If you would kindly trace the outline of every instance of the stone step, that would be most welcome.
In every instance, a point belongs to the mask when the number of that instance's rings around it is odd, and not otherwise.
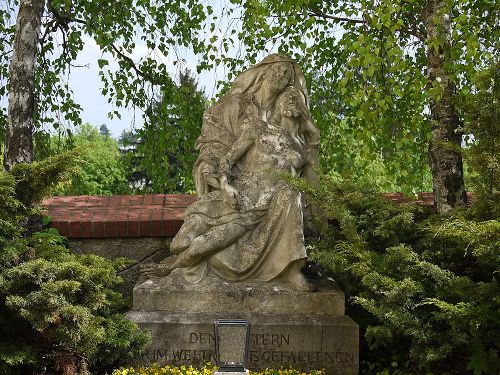
[[[289,314],[299,313],[307,316],[319,314],[344,315],[345,309],[345,295],[332,280],[313,281],[318,290],[314,292],[299,291],[280,285],[249,283],[229,283],[218,280],[212,282],[209,278],[205,278],[203,282],[196,284],[187,283],[178,276],[171,275],[157,281],[149,280],[135,286],[133,293],[133,310],[140,311],[152,311],[206,313],[252,313],[281,314],[285,312]]]

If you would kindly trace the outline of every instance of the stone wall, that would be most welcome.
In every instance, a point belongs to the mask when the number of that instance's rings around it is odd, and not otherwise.
[[[144,263],[160,261],[169,255],[169,247],[171,240],[182,224],[183,220],[183,213],[186,207],[197,198],[192,195],[158,195],[126,196],[69,196],[48,198],[42,202],[46,215],[50,217],[50,226],[57,229],[60,234],[68,238],[70,248],[73,252],[81,254],[94,254],[111,259],[122,257],[130,259],[130,264],[119,272],[124,279],[122,291],[126,296],[131,297],[133,288],[139,278],[139,266]]]
[[[139,266],[145,263],[158,262],[170,255],[169,249],[171,238],[167,237],[138,237],[134,238],[101,238],[97,239],[91,238],[77,238],[69,240],[69,247],[74,253],[81,254],[93,254],[101,256],[105,258],[114,259],[124,257],[130,260],[130,264],[119,272],[124,280],[121,290],[126,297],[132,297],[132,290],[139,278]]]

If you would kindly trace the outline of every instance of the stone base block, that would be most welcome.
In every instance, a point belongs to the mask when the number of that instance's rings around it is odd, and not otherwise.
[[[219,319],[247,319],[250,323],[249,363],[247,368],[254,370],[270,368],[291,367],[302,370],[325,369],[326,373],[341,375],[358,374],[358,325],[347,316],[319,315],[306,316],[302,315],[224,314],[176,314],[160,312],[143,312],[133,311],[127,316],[152,335],[152,342],[135,365],[168,364],[189,364],[200,366],[209,361],[215,363],[215,345],[214,322]]]
[[[316,282],[318,288],[317,292],[296,291],[279,285],[248,283],[229,283],[207,280],[200,284],[188,284],[174,274],[158,281],[147,281],[134,287],[134,308],[127,316],[152,335],[152,342],[135,365],[168,364],[189,364],[200,366],[209,361],[215,362],[215,345],[214,322],[221,319],[246,319],[250,324],[249,360],[248,369],[255,370],[266,368],[292,367],[301,370],[325,369],[327,374],[346,375],[357,374],[359,365],[358,346],[358,326],[352,319],[344,314],[344,294],[333,282],[326,280]]]

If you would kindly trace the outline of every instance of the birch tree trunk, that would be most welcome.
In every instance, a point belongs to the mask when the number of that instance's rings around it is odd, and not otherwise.
[[[430,167],[433,179],[433,188],[436,210],[441,213],[445,213],[457,205],[467,203],[467,199],[464,182],[461,148],[462,134],[460,130],[461,123],[453,100],[456,88],[454,83],[445,70],[445,66],[452,61],[450,55],[451,50],[450,39],[451,12],[446,7],[446,0],[427,0],[427,11],[424,20],[427,32],[428,47],[427,58],[427,65],[430,81],[439,83],[442,88],[442,94],[440,98],[431,100],[430,104],[432,127],[432,136],[429,146]]]
[[[34,91],[36,58],[42,16],[46,0],[21,0],[17,18],[14,39],[14,45],[11,63],[9,67],[8,121],[5,137],[4,166],[6,170],[10,170],[15,164],[22,162],[30,162],[34,160],[33,138]]]

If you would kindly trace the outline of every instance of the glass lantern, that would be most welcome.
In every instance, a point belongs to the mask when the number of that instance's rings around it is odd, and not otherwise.
[[[237,319],[220,319],[215,322],[215,338],[216,364],[219,368],[219,372],[245,372],[247,368],[249,340],[249,334],[250,326],[249,321]]]

